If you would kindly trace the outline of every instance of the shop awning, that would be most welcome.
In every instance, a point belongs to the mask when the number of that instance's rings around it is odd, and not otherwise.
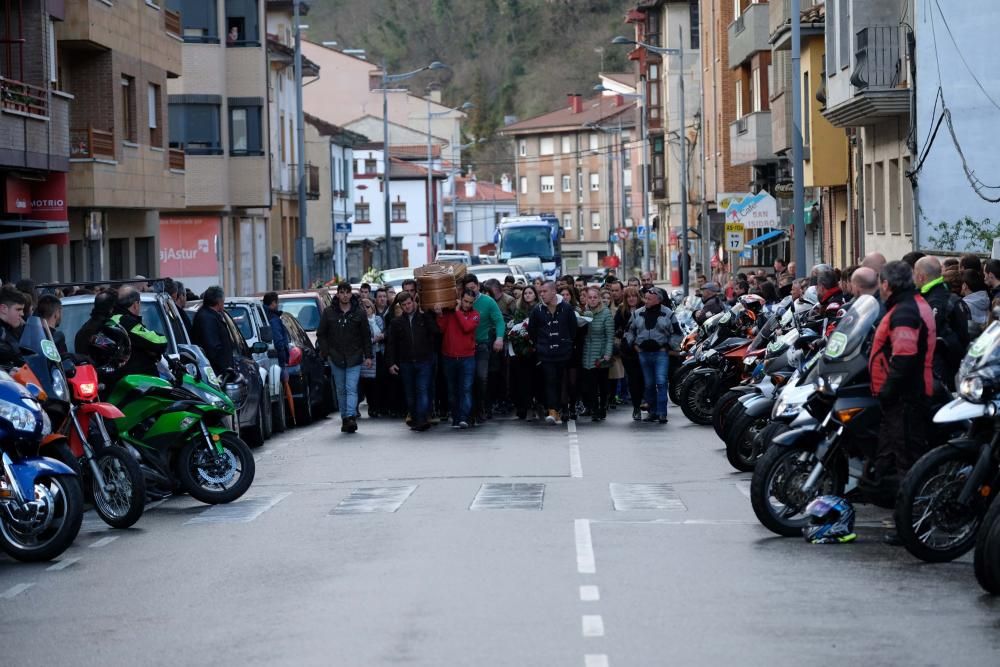
[[[33,242],[37,242],[40,237],[53,237],[44,241],[61,245],[68,244],[69,225],[67,221],[25,220],[0,220],[0,241],[19,239],[29,239]]]
[[[746,243],[746,247],[758,246],[772,240],[776,240],[780,237],[785,234],[785,230],[773,230],[752,239]]]

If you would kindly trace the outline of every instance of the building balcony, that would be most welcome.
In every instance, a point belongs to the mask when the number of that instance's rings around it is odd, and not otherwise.
[[[35,116],[46,120],[49,116],[48,103],[48,91],[44,88],[37,87],[20,81],[0,77],[0,105],[5,112],[11,112]]]
[[[8,79],[0,78],[0,167],[17,167],[31,169],[64,171],[68,169],[69,147],[69,96]]]
[[[762,51],[770,51],[769,36],[769,22],[768,5],[755,3],[748,6],[743,12],[728,28],[728,65],[730,69],[734,69],[748,60],[754,53]]]
[[[315,200],[319,199],[320,193],[320,178],[319,165],[305,164],[305,186],[306,198],[310,200]],[[298,164],[292,164],[288,166],[290,177],[290,191],[293,196],[297,196],[298,190]]]
[[[748,114],[730,124],[730,138],[731,166],[759,163],[772,162],[777,160],[772,147],[772,124],[770,111],[761,111]]]
[[[174,151],[142,144],[123,144],[118,146],[116,155],[113,133],[90,128],[71,129],[71,161],[68,179],[68,193],[73,206],[84,208],[111,208],[168,209],[182,208],[185,203],[185,176],[182,170],[176,169]],[[182,166],[184,152],[180,152]]]
[[[850,78],[851,94],[846,100],[832,99],[832,93],[827,100],[827,107],[822,113],[835,127],[855,127],[873,123],[888,118],[909,115],[910,93],[906,68],[901,45],[901,29],[896,26],[870,26],[857,31],[855,40],[854,63]]]
[[[70,158],[76,160],[95,159],[115,160],[114,132],[101,130],[91,127],[87,128],[70,129]]]

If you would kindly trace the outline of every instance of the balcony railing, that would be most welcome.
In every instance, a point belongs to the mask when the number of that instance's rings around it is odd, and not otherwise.
[[[183,33],[181,15],[179,12],[164,8],[163,10],[164,24],[164,28],[167,33],[179,37],[183,37]]]
[[[900,29],[896,26],[874,26],[861,29],[856,35],[855,66],[850,78],[851,84],[859,89],[895,88],[905,79],[902,67],[900,43]]]
[[[70,129],[70,159],[95,159],[100,158],[115,159],[115,151],[114,136],[113,132],[100,130],[88,126],[88,128]]]
[[[31,114],[39,116],[48,117],[48,90],[15,80],[0,77],[0,101],[3,109],[18,112]]]
[[[185,169],[185,153],[182,149],[170,148],[168,151],[168,162],[169,168],[173,170],[184,171]]]

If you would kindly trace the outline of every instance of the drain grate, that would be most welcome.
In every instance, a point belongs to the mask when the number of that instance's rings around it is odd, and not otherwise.
[[[670,484],[660,483],[611,483],[609,487],[615,511],[642,510],[683,510],[687,509],[677,493]]]
[[[469,509],[474,511],[485,510],[519,509],[534,510],[541,510],[543,505],[545,484],[537,483],[483,483]]]
[[[383,487],[372,487],[355,489],[330,512],[330,515],[372,513],[392,513],[397,511],[416,489],[416,485],[411,486]]]

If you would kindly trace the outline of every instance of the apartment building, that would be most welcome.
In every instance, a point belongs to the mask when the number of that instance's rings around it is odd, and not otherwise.
[[[494,233],[503,218],[517,215],[517,198],[513,191],[513,183],[507,175],[503,176],[500,184],[478,180],[474,174],[454,178],[455,195],[445,194],[444,226],[447,248],[467,251],[472,255],[489,254],[495,250]]]
[[[176,240],[177,255],[184,260],[194,252],[196,259],[174,271],[196,290],[220,282],[230,294],[250,294],[268,289],[273,283],[268,230],[272,201],[269,160],[268,73],[265,13],[265,2],[258,0],[166,0],[166,6],[182,15],[182,78],[168,80],[170,147],[185,150],[185,206],[161,215],[161,235]]]
[[[5,282],[30,277],[40,280],[58,279],[60,266],[68,260],[67,172],[69,168],[69,107],[71,98],[60,86],[58,60],[54,33],[65,16],[64,4],[34,0],[17,0],[4,3],[0,18],[0,174],[4,184],[3,210],[0,214],[0,278]]]
[[[552,213],[562,221],[564,272],[572,273],[580,266],[601,266],[605,257],[612,255],[624,256],[627,267],[637,266],[640,260],[634,232],[641,220],[641,197],[632,195],[633,176],[623,176],[639,164],[641,143],[631,139],[636,133],[636,105],[625,101],[622,95],[598,95],[587,99],[573,93],[563,108],[506,126],[500,133],[514,141],[515,151],[517,206],[521,214]],[[623,240],[615,232],[619,229],[628,229]]]
[[[161,249],[176,257],[177,245],[160,246],[160,210],[182,208],[185,204],[185,157],[182,149],[169,147],[170,125],[167,103],[168,82],[180,76],[182,44],[180,16],[170,9],[144,0],[122,0],[113,4],[97,0],[82,0],[65,4],[65,20],[56,27],[55,36],[59,57],[59,79],[63,90],[73,96],[70,108],[70,168],[68,179],[70,234],[69,256],[62,260],[59,273],[64,278],[79,281],[128,278],[137,275],[151,277],[161,274]]]

